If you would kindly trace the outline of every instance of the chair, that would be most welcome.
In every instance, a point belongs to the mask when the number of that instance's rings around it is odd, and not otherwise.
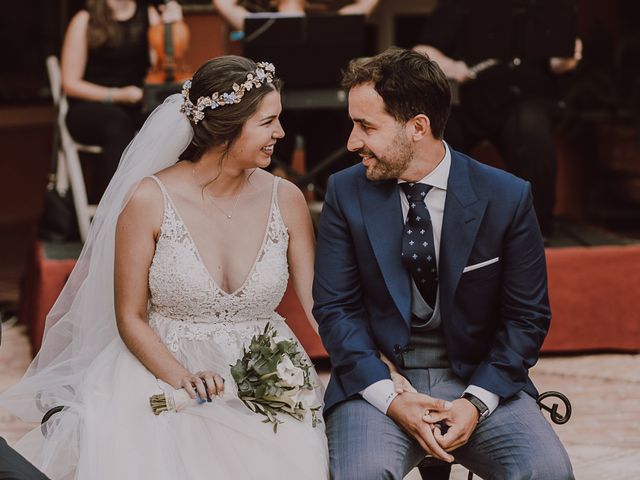
[[[539,395],[536,401],[540,409],[548,412],[553,423],[561,425],[568,422],[571,416],[572,412],[571,404],[569,400],[564,394],[554,391],[548,391]],[[428,455],[418,466],[418,469],[422,478],[430,480],[448,480],[452,465]],[[564,404],[564,414],[560,413],[558,408],[559,404],[554,402],[550,407],[543,402],[546,398],[557,398]],[[468,480],[472,480],[474,476],[473,472],[469,471],[467,476]]]
[[[103,149],[99,146],[82,145],[74,141],[68,131],[65,120],[68,109],[67,99],[62,90],[60,65],[57,57],[52,55],[47,57],[46,62],[52,96],[57,112],[56,130],[58,135],[57,150],[58,156],[56,178],[56,188],[60,194],[64,194],[70,187],[76,212],[81,240],[85,241],[88,233],[90,222],[94,215],[97,206],[88,203],[87,194],[80,160],[79,151],[94,154],[101,154]]]

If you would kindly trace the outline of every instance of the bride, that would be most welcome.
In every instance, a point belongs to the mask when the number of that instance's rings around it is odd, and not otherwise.
[[[51,406],[66,406],[46,423],[45,436],[39,428],[26,435],[16,448],[52,479],[324,479],[328,479],[328,454],[323,424],[313,427],[309,414],[303,422],[285,416],[276,433],[240,401],[229,367],[242,356],[244,346],[270,322],[282,337],[294,336],[283,320],[275,311],[290,278],[310,319],[314,236],[304,197],[294,185],[261,169],[269,164],[275,142],[285,135],[280,125],[280,84],[271,65],[231,55],[206,62],[185,85],[182,94],[169,97],[151,116],[126,151],[96,214],[89,237],[70,279],[49,316],[43,347],[20,383],[0,397],[0,403],[28,421],[38,421]],[[153,414],[148,401],[151,395],[182,388],[208,402],[192,405],[182,411]],[[321,384],[313,371],[317,403],[321,404]]]

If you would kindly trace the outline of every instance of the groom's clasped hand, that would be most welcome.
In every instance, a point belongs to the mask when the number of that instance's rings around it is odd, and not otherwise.
[[[479,415],[477,410],[467,401],[463,399],[458,399],[451,402],[431,397],[425,394],[418,393],[405,378],[394,372],[391,376],[398,396],[392,401],[386,414],[399,425],[416,440],[425,451],[435,457],[448,462],[453,462],[454,457],[449,453],[467,442],[476,427]]]

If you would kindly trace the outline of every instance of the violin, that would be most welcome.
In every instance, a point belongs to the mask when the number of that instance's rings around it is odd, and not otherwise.
[[[156,54],[157,61],[149,73],[146,79],[147,83],[171,83],[182,82],[191,77],[191,73],[184,62],[185,55],[188,48],[190,35],[188,25],[182,20],[168,23],[162,22],[159,24],[149,28],[148,37],[150,46]],[[164,0],[164,5],[168,4],[170,0]]]

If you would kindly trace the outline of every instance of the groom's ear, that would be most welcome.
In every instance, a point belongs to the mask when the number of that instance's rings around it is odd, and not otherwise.
[[[431,128],[430,120],[428,116],[424,114],[418,114],[409,120],[410,134],[411,138],[416,142],[420,141],[425,138],[432,135]]]

